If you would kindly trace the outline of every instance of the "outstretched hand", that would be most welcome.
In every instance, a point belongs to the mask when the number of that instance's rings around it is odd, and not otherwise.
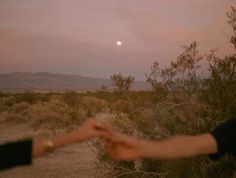
[[[66,133],[62,135],[56,136],[50,140],[46,142],[42,140],[34,139],[33,142],[32,153],[33,157],[36,157],[41,156],[48,152],[47,150],[51,149],[50,150],[65,146],[65,145],[74,144],[78,142],[86,141],[93,138],[98,137],[110,138],[111,136],[111,130],[110,125],[107,121],[101,124],[97,124],[95,119],[90,119],[86,121],[78,128],[78,129],[70,133]]]
[[[96,120],[94,119],[90,119],[86,121],[85,121],[79,129],[78,129],[77,133],[81,140],[82,141],[88,140],[97,137],[102,137],[107,138],[107,139],[111,137],[112,132],[110,124],[107,122],[105,122],[101,124],[97,124]]]
[[[83,125],[79,128],[78,133],[79,131],[78,135],[82,135],[81,140],[83,141],[91,139],[97,137],[102,137],[106,139],[105,148],[107,154],[114,160],[134,160],[139,158],[143,156],[144,152],[145,143],[142,141],[123,135],[116,133],[113,132],[111,126],[109,122],[98,122],[94,119],[91,119],[83,123]]]
[[[142,149],[143,145],[142,141],[123,135],[121,135],[115,134],[108,142],[107,140],[105,148],[107,153],[112,159],[117,160],[134,160],[141,157],[143,153]]]

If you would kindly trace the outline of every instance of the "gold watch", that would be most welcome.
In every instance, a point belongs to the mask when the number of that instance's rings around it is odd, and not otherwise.
[[[53,151],[54,149],[54,144],[51,140],[47,140],[45,141],[44,142],[44,149],[45,153],[49,153]]]

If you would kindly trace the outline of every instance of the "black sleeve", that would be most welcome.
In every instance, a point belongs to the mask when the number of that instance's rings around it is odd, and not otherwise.
[[[32,160],[32,156],[31,158],[32,152],[32,140],[25,140],[23,141],[13,142],[1,145],[0,146],[0,170],[9,168],[20,165],[27,165],[31,164]]]
[[[223,156],[225,154],[229,154],[235,157],[236,157],[236,118],[233,118],[221,124],[212,131],[211,133],[215,139],[217,143],[218,148],[218,152],[215,154],[210,155],[210,158],[214,160],[216,160]]]

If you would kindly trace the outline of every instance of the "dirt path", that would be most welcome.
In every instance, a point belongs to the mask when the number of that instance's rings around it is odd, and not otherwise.
[[[94,160],[96,159],[94,153],[86,143],[81,143],[83,144],[78,143],[78,144],[68,146],[60,149],[51,154],[41,158],[35,159],[32,164],[34,165],[15,168],[8,170],[0,172],[0,178],[60,178],[64,177],[69,178],[92,178],[96,177],[95,175]],[[24,124],[6,123],[0,122],[0,141],[10,140],[14,140],[26,135],[32,135],[34,132],[32,128],[28,124]]]

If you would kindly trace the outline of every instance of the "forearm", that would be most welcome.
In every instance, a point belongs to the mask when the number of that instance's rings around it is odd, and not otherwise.
[[[75,143],[79,141],[83,141],[83,139],[82,134],[78,134],[78,133],[73,132],[71,133],[66,134],[58,136],[57,136],[51,139],[49,139],[52,144],[52,149],[56,149],[64,146],[67,145]],[[47,141],[39,139],[33,139],[32,152],[32,156],[34,157],[38,157],[43,155],[48,152],[47,149]]]
[[[195,155],[197,151],[192,142],[192,138],[187,136],[176,136],[171,138],[155,142],[147,142],[144,144],[142,145],[146,145],[146,146],[142,148],[143,152],[143,156],[148,158],[167,159],[176,159],[190,157]]]
[[[164,159],[176,159],[192,157],[203,154],[209,154],[217,152],[217,146],[214,140],[211,136],[210,134],[202,134],[204,135],[194,136],[175,136],[170,138],[155,142],[147,141],[142,141],[141,146],[143,157],[151,158]]]
[[[55,149],[63,146],[80,142],[91,139],[96,137],[100,137],[100,136],[108,138],[111,134],[108,128],[106,125],[98,126],[95,119],[90,119],[85,122],[84,122],[80,128],[70,133],[65,133],[64,135],[60,135],[53,138],[46,142],[41,140],[38,140],[34,139],[33,141],[32,152],[32,156],[35,157],[41,156],[46,153],[52,151],[50,150]]]

